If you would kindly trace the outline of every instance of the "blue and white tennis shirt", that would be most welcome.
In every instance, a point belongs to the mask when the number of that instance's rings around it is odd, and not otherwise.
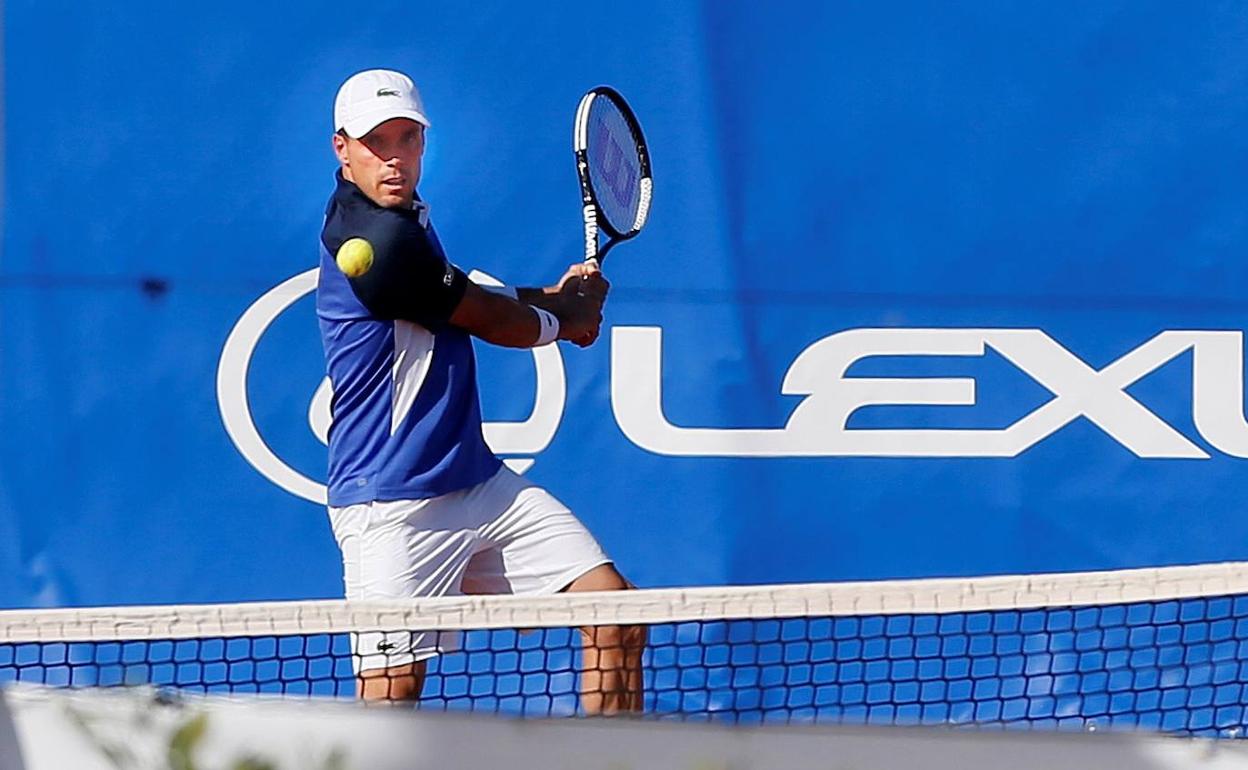
[[[476,485],[492,476],[501,466],[483,439],[474,354],[468,333],[446,323],[464,293],[468,279],[462,271],[449,263],[421,204],[410,210],[381,208],[339,173],[335,191],[328,205],[322,234],[317,310],[329,377],[333,385],[332,422],[329,434],[328,502],[335,507],[374,501],[430,498]],[[335,256],[342,243],[353,237],[364,237],[374,246],[374,266],[362,276],[349,280],[336,265]]]

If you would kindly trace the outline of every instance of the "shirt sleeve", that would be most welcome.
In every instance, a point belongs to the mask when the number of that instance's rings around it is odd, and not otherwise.
[[[397,215],[383,212],[364,225],[359,236],[367,239],[373,245],[374,259],[372,267],[362,275],[348,280],[356,296],[372,315],[383,320],[409,320],[432,330],[445,325],[464,295],[468,279],[463,272],[449,262],[422,226]]]

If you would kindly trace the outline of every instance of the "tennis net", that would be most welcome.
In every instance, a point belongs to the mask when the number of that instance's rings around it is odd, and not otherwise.
[[[945,724],[1069,729],[1130,728],[1219,736],[1241,735],[1248,711],[1248,562],[1149,569],[984,578],[649,590],[545,597],[465,597],[385,602],[326,601],[0,612],[0,684],[16,681],[75,687],[147,684],[205,692],[242,692],[349,698],[356,696],[357,675],[391,677],[413,658],[402,651],[438,647],[441,653],[429,658],[418,707],[547,717],[595,712],[613,692],[638,689],[628,682],[629,667],[640,663],[640,706],[646,715],[658,718],[753,723]],[[610,654],[602,639],[628,639],[633,648],[645,637],[638,661]],[[593,655],[583,651],[585,633],[601,634]]]

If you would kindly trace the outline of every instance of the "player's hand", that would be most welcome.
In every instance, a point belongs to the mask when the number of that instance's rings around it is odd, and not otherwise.
[[[587,347],[593,344],[599,336],[602,317],[602,308],[611,286],[601,272],[596,262],[581,262],[570,266],[555,288],[564,304],[568,305],[569,315],[568,321],[575,321],[572,328],[564,329],[566,322],[561,320],[561,337],[580,347]],[[587,325],[575,323],[593,321]]]
[[[576,263],[570,266],[554,288],[554,293],[561,293],[573,286],[578,293],[599,298],[605,301],[610,285],[601,272],[596,261]]]
[[[602,309],[610,285],[594,264],[579,264],[571,267],[560,282],[558,296],[560,308],[560,337],[580,347],[588,347],[598,338],[602,320]]]

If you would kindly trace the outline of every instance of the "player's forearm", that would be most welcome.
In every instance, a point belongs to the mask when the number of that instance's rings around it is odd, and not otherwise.
[[[591,345],[598,336],[602,320],[602,308],[609,285],[595,267],[577,263],[567,271],[557,285],[545,288],[469,285],[451,323],[492,344],[511,347],[532,347],[544,345],[556,339],[568,340],[581,347]]]
[[[474,285],[469,286],[450,319],[450,323],[489,343],[505,347],[528,348],[566,337],[560,333],[563,316],[569,311],[565,306],[557,310],[547,310],[545,318],[529,304],[501,293]]]
[[[556,296],[559,290],[558,286],[548,287],[500,287],[484,285],[480,287],[487,291],[513,298],[522,303],[556,313],[558,309],[558,301]]]
[[[602,276],[596,265],[589,263],[576,263],[569,267],[555,285],[546,287],[511,288],[512,295],[520,301],[559,315],[561,311],[566,309],[566,304],[560,295],[570,282],[576,282],[578,293],[588,293],[605,299],[607,289],[609,285]]]
[[[540,335],[540,320],[531,308],[525,304],[502,295],[486,291],[474,291],[470,290],[450,318],[452,324],[489,343],[506,347],[523,348],[532,347]]]
[[[556,312],[558,287],[547,287],[545,288],[516,288],[517,298],[520,302],[552,312]]]

